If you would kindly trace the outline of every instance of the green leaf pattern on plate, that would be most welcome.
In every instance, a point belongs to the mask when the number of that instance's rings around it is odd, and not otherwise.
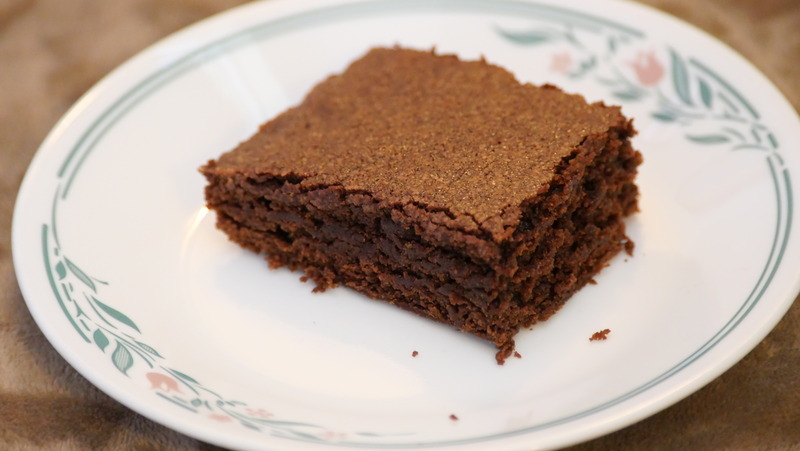
[[[43,245],[48,257],[45,261],[51,280],[61,286],[59,290],[54,290],[63,304],[62,308],[73,326],[87,342],[92,343],[102,352],[108,355],[113,366],[122,374],[129,377],[143,378],[150,383],[149,387],[158,396],[172,403],[217,422],[231,422],[258,431],[267,431],[272,435],[305,440],[324,441],[329,439],[331,432],[314,424],[275,419],[273,413],[262,408],[253,408],[244,402],[227,399],[185,373],[167,366],[163,356],[153,347],[143,342],[140,329],[131,318],[99,299],[98,287],[106,284],[92,277],[64,255],[57,243],[55,230],[43,225]],[[147,370],[135,371],[138,362]]]
[[[138,332],[140,332],[139,329],[133,321],[124,314],[109,306],[105,304],[96,298],[92,297],[93,304],[95,304],[112,318],[118,322],[125,325]]]
[[[103,352],[110,342],[106,336],[100,328],[94,330],[93,337],[94,341],[98,348]]]
[[[516,32],[498,26],[497,31],[500,36],[515,45],[543,47],[553,45],[549,70],[557,75],[576,80],[590,77],[600,85],[606,87],[611,97],[620,103],[653,102],[650,117],[658,121],[684,127],[686,139],[700,145],[728,145],[733,150],[748,149],[775,152],[779,145],[773,134],[761,122],[758,114],[745,98],[719,75],[697,59],[683,56],[673,48],[666,46],[659,52],[641,34],[598,23],[593,27],[582,27],[579,32],[572,23],[564,22],[559,29],[551,23]]]
[[[77,266],[65,257],[63,261],[70,273],[72,273],[76,278],[87,286],[87,287],[96,292],[96,286],[93,280],[87,275]]]
[[[672,79],[675,90],[679,98],[685,105],[689,106],[693,105],[691,97],[688,71],[686,65],[681,57],[672,49],[670,49],[670,53],[672,70]]]
[[[122,343],[117,340],[116,347],[111,356],[113,362],[116,368],[122,373],[127,375],[127,372],[134,364],[132,355],[128,348]]]

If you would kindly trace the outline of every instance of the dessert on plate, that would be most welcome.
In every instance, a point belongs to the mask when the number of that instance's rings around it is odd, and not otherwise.
[[[618,107],[593,104],[550,85],[520,84],[511,73],[484,60],[463,61],[455,56],[395,47],[372,49],[340,74],[331,76],[314,87],[301,103],[262,125],[252,137],[200,168],[208,182],[205,193],[208,207],[217,213],[217,225],[236,244],[265,255],[271,266],[301,271],[321,289],[342,285],[492,342],[498,347],[497,362],[502,363],[513,351],[516,332],[550,317],[621,250],[632,250],[622,219],[637,210],[638,191],[634,179],[641,157],[628,140],[636,131]]]

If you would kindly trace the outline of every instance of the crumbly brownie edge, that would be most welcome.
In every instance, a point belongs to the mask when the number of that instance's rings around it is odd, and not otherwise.
[[[504,268],[512,271],[512,276],[502,281],[516,297],[514,310],[523,320],[519,326],[523,328],[547,319],[606,265],[608,261],[622,249],[630,250],[634,245],[625,234],[624,217],[638,210],[638,190],[634,182],[638,166],[642,161],[642,155],[632,148],[629,138],[636,133],[630,120],[618,127],[613,128],[606,134],[587,137],[582,144],[582,151],[575,152],[571,158],[565,159],[557,170],[548,192],[523,206],[522,218],[507,249],[509,259],[505,261]],[[505,345],[498,353],[498,362],[502,362],[514,348]]]

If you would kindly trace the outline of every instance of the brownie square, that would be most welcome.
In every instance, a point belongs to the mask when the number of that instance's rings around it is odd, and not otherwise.
[[[637,210],[638,191],[634,179],[641,157],[628,140],[636,131],[617,107],[587,103],[581,96],[567,94],[551,85],[520,84],[510,72],[484,61],[461,61],[455,56],[395,47],[373,49],[338,75],[331,76],[312,89],[303,102],[262,125],[252,137],[201,168],[208,182],[205,192],[208,207],[217,213],[217,226],[242,247],[264,254],[272,267],[286,266],[313,280],[320,291],[339,284],[490,341],[498,347],[497,362],[502,363],[513,351],[516,332],[552,315],[622,249],[632,250],[622,218]]]

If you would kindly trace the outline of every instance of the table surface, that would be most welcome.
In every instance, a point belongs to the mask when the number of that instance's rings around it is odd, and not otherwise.
[[[10,227],[13,204],[27,166],[45,135],[81,94],[119,64],[157,40],[185,26],[243,2],[232,0],[116,0],[110,3],[85,0],[0,0],[0,199],[0,407],[0,449],[217,449],[147,420],[100,392],[79,375],[56,353],[33,322],[19,291],[11,259]],[[776,328],[744,359],[709,385],[677,404],[635,425],[578,446],[573,449],[800,449],[800,303],[796,302]],[[800,105],[800,0],[642,0],[651,5],[704,29],[741,53],[775,83],[797,110]]]

